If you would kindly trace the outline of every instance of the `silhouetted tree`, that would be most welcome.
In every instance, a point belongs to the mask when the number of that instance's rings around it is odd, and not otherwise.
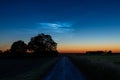
[[[0,54],[3,53],[2,50],[0,50]]]
[[[10,52],[10,50],[8,49],[3,52],[5,54],[9,54]]]
[[[57,53],[57,48],[56,50],[57,46],[57,43],[53,41],[52,37],[50,35],[46,35],[42,33],[37,36],[33,37],[32,37],[29,43],[28,44],[28,49],[34,52],[35,53],[40,54],[51,53]],[[49,55],[50,54],[48,54],[48,55]]]
[[[110,50],[106,53],[108,54],[112,54],[112,51]]]
[[[8,49],[3,52],[3,57],[10,57],[11,56],[10,52],[12,52]]]
[[[102,51],[87,51],[86,54],[93,55],[102,55],[106,52]]]
[[[3,54],[2,50],[1,49],[0,52],[0,58]]]
[[[13,53],[15,55],[23,55],[27,50],[27,46],[24,42],[24,41],[19,40],[19,41],[14,42],[12,45],[10,50],[12,54]]]

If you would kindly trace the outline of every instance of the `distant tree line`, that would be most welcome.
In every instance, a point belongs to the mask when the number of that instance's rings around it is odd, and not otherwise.
[[[108,51],[86,51],[86,54],[89,55],[103,55],[107,54],[111,55],[112,53],[112,51],[110,50]]]
[[[27,45],[24,41],[20,40],[19,40],[15,42],[12,43],[14,44],[12,44],[10,49],[3,52],[0,50],[1,57],[2,56],[19,56],[17,57],[24,56],[57,56],[58,54],[57,48],[57,44],[52,38],[50,35],[48,35],[41,33],[42,34],[38,34],[37,36],[31,38],[30,43],[29,41]]]

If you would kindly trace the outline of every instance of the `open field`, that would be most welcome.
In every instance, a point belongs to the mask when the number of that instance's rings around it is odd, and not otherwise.
[[[75,64],[84,75],[87,79],[88,80],[120,80],[120,65],[118,64],[116,64],[116,62],[120,62],[120,56],[116,55],[112,56],[114,55],[111,55],[107,56],[109,55],[104,56],[98,55],[88,55],[90,56],[86,55],[81,56],[79,55],[70,55],[70,58],[73,63],[74,64]]]
[[[118,64],[120,64],[120,55],[85,55],[84,57],[95,60],[100,61],[112,62]]]
[[[89,59],[93,60],[102,61],[111,62],[116,64],[120,64],[120,54],[116,54],[108,55],[92,55],[78,54],[73,54],[75,53],[70,54],[66,53],[71,56],[75,56]]]

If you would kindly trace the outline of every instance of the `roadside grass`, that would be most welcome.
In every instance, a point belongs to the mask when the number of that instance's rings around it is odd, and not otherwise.
[[[100,60],[95,60],[97,59],[97,55],[96,58],[92,59],[94,58],[91,59],[83,56],[70,56],[70,59],[73,63],[74,64],[76,65],[86,78],[88,80],[120,80],[120,65],[116,65],[113,63],[106,61],[102,60],[104,61]]]
[[[120,55],[84,55],[84,57],[95,60],[104,61],[112,62],[118,64],[120,64]]]
[[[35,67],[34,67],[27,71],[23,73],[17,75],[17,74],[13,76],[10,77],[9,75],[7,78],[7,76],[1,79],[0,80],[40,80],[50,71],[48,70],[52,70],[50,69],[55,65],[56,61],[60,58],[58,57],[56,57],[50,60],[49,58],[48,60],[44,59],[39,60],[38,58],[38,61],[42,61],[40,63],[40,65],[38,65]],[[33,61],[34,64],[34,59],[32,59]]]

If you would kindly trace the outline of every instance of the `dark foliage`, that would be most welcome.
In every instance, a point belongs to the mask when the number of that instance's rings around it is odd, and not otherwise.
[[[11,46],[10,50],[7,50],[3,52],[0,50],[0,56],[1,58],[4,57],[2,58],[7,57],[5,58],[12,57],[22,57],[20,56],[25,57],[32,57],[47,56],[52,56],[50,57],[55,56],[59,55],[58,54],[57,47],[57,43],[53,41],[52,37],[50,35],[46,35],[42,33],[42,34],[37,35],[39,36],[32,37],[29,43],[28,44],[28,45],[23,42],[25,41],[20,40],[13,43]]]
[[[103,51],[87,51],[86,54],[93,55],[101,55],[106,53]]]
[[[26,53],[27,49],[27,44],[23,43],[25,42],[20,40],[15,42],[12,44],[12,45],[10,50],[12,54],[17,55],[24,55],[22,54]]]
[[[106,53],[108,54],[112,54],[112,51],[110,50]]]
[[[0,52],[1,55],[3,53],[1,49]]]
[[[32,37],[29,43],[28,44],[28,49],[35,54],[40,55],[53,55],[54,53],[54,55],[57,54],[58,54],[57,51],[57,43],[53,41],[52,37],[50,35],[46,35],[42,33],[42,34],[37,35],[39,36]]]

